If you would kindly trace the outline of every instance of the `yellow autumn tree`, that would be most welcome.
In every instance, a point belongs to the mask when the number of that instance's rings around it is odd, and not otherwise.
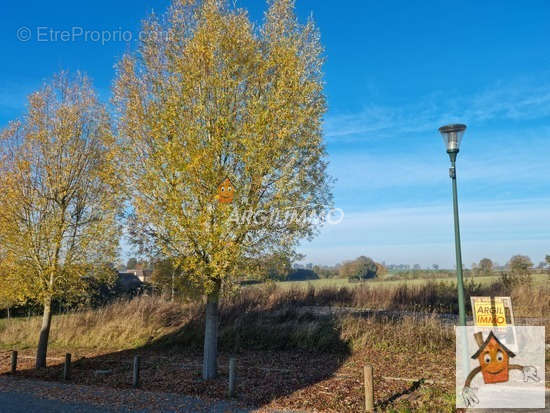
[[[6,253],[0,244],[0,310],[6,309],[8,312],[8,317],[10,307],[24,302],[24,297],[18,294],[19,290],[15,279],[9,276],[14,272],[10,262],[8,262]]]
[[[141,45],[137,54],[125,56],[118,66],[115,96],[122,157],[133,207],[130,231],[142,246],[163,256],[176,258],[186,277],[205,293],[207,303],[204,347],[203,378],[216,377],[218,304],[221,295],[235,277],[242,276],[246,263],[271,254],[292,254],[299,240],[315,234],[321,217],[331,199],[322,134],[322,117],[325,111],[322,75],[322,50],[317,29],[312,21],[300,25],[295,16],[293,0],[271,0],[262,27],[256,28],[250,21],[246,11],[232,6],[221,0],[174,0],[165,17],[152,16],[145,22]],[[233,188],[233,202],[219,202],[218,189],[227,177]]]
[[[111,131],[109,117],[104,107],[97,99],[87,78],[79,74],[72,76],[62,72],[39,91],[29,96],[27,112],[20,121],[11,123],[0,135],[0,247],[2,264],[0,272],[0,286],[9,286],[10,297],[19,300],[31,299],[42,303],[44,308],[36,361],[36,367],[45,367],[52,314],[52,299],[66,299],[81,292],[85,286],[84,278],[98,273],[116,258],[119,235],[117,220],[120,199],[113,161],[114,140]]]

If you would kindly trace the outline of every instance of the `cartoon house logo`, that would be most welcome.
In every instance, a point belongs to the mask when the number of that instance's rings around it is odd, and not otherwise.
[[[232,183],[227,176],[224,181],[218,186],[218,191],[217,196],[218,202],[226,204],[232,203],[234,196],[234,191],[235,193],[234,187]]]
[[[541,381],[537,374],[537,369],[533,366],[523,366],[514,364],[510,364],[510,359],[515,357],[516,355],[500,342],[492,330],[484,341],[481,331],[473,335],[479,347],[477,351],[473,354],[471,358],[479,361],[479,366],[473,369],[469,374],[465,382],[464,388],[462,393],[466,406],[479,403],[479,401],[474,391],[471,387],[471,383],[475,376],[481,372],[485,384],[489,384],[504,383],[509,381],[511,370],[522,370],[524,383],[530,380],[534,382]]]
[[[480,368],[485,384],[507,382],[509,379],[509,362],[511,358],[515,357],[515,354],[511,351],[498,340],[492,331],[491,331],[487,338],[483,343],[482,338],[482,333],[480,332],[474,335],[479,346],[478,350],[472,357],[473,360],[477,359],[480,365]]]

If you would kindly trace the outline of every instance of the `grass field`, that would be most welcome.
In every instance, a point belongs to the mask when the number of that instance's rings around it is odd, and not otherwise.
[[[133,357],[138,354],[143,358],[142,389],[174,392],[190,395],[225,398],[228,358],[237,356],[239,365],[239,401],[244,405],[268,409],[349,413],[363,410],[362,369],[366,363],[374,365],[376,407],[380,412],[454,412],[454,329],[439,318],[437,311],[456,310],[456,289],[453,285],[430,283],[420,279],[410,282],[370,281],[357,288],[346,288],[342,280],[321,280],[309,284],[314,288],[301,288],[309,283],[285,283],[299,288],[262,285],[244,289],[238,294],[227,297],[221,302],[219,340],[221,377],[207,383],[200,379],[204,318],[204,302],[186,303],[171,302],[159,297],[142,296],[130,301],[119,301],[98,309],[53,316],[48,369],[33,369],[34,354],[40,323],[40,317],[0,320],[0,375],[9,369],[10,349],[20,350],[21,376],[53,380],[60,380],[64,354],[69,351],[73,356],[73,383],[125,388],[129,387]],[[519,288],[505,292],[489,285],[474,291],[481,295],[511,294],[516,313],[540,317],[549,314],[549,288]],[[326,316],[313,310],[315,306],[367,307],[434,312],[430,317],[406,313],[400,317],[372,314],[359,317],[352,314],[337,314]],[[98,370],[112,370],[112,375],[105,377],[94,373]]]
[[[383,287],[394,286],[399,286],[404,284],[414,286],[418,286],[426,284],[430,282],[442,282],[450,284],[456,283],[456,279],[453,277],[422,279],[415,279],[405,280],[401,279],[397,280],[392,280],[390,275],[382,279],[374,279],[368,280],[363,283],[357,282],[350,282],[346,279],[333,278],[331,279],[322,279],[306,281],[285,281],[276,283],[280,288],[287,289],[301,287],[306,288],[310,285],[316,288],[333,287],[356,287],[361,285],[365,285],[374,287],[379,286]],[[550,285],[550,276],[546,274],[533,274],[533,281],[535,286]],[[484,285],[488,285],[499,280],[499,276],[493,276],[473,277],[474,282]],[[472,278],[467,278],[464,282],[469,282]]]

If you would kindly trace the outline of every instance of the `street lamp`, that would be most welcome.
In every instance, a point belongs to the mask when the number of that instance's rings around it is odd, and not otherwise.
[[[458,202],[456,176],[456,169],[455,164],[461,141],[464,133],[466,129],[466,125],[462,124],[453,124],[442,126],[439,131],[443,137],[451,163],[451,167],[449,171],[450,177],[452,181],[454,218],[455,239],[456,259],[458,293],[459,315],[459,326],[466,326],[466,322],[464,294],[463,272],[461,246],[459,220]]]

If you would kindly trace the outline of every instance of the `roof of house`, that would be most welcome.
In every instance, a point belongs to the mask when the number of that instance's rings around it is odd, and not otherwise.
[[[139,277],[142,276],[147,277],[151,276],[153,271],[148,269],[127,269],[125,272],[125,273],[132,274]]]
[[[484,342],[479,348],[477,352],[472,356],[472,359],[476,359],[482,352],[488,344],[492,338],[496,341],[499,346],[507,353],[510,358],[515,357],[515,354],[511,351],[499,341],[499,339],[494,335],[493,331],[491,331]]]

